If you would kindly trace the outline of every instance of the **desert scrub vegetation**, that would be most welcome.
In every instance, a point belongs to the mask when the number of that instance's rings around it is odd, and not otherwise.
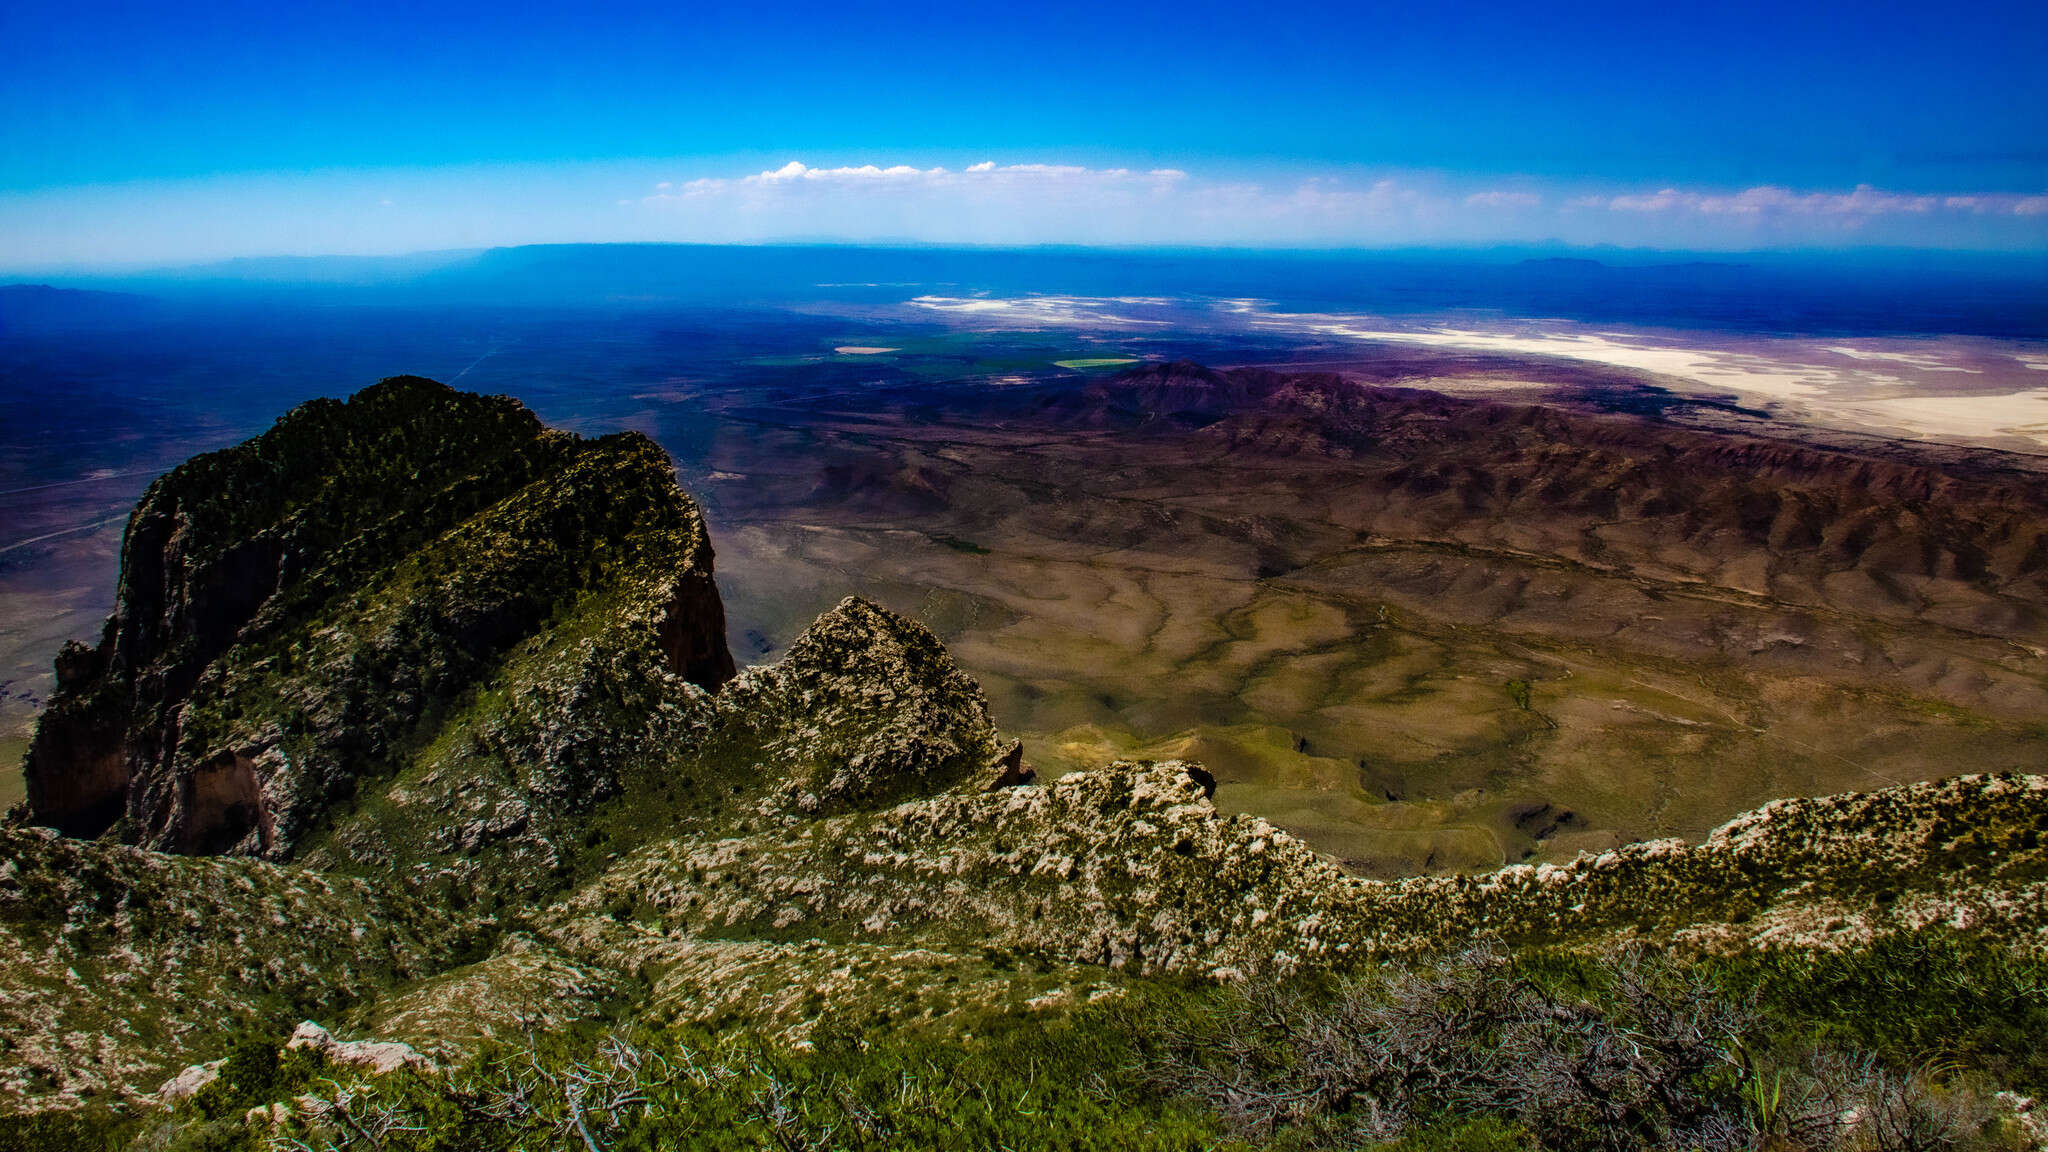
[[[1998,1010],[1996,997],[1903,1000],[1886,1032],[1853,1037],[1839,1026],[1858,1006],[1827,1000],[1828,979],[1898,963],[1900,952],[1871,948],[1823,972],[1779,972],[1762,957],[1743,962],[1630,953],[1603,957],[1482,947],[1330,978],[1216,984],[1150,980],[1059,1017],[999,1012],[959,1021],[952,1031],[916,1034],[847,1018],[821,1024],[807,1045],[777,1045],[746,1029],[628,1027],[569,1031],[491,1047],[457,1068],[375,1076],[255,1042],[236,1049],[215,1084],[167,1115],[127,1122],[125,1147],[158,1150],[211,1148],[301,1152],[552,1149],[572,1150],[1159,1149],[1324,1149],[1453,1152],[1771,1149],[1775,1152],[2011,1152],[2042,1147],[2044,1134],[2003,1076],[2017,1050],[1979,1045],[1973,1058],[1943,1051],[1941,1021],[1972,1029]],[[2042,975],[2041,962],[1983,957],[1969,940],[1934,945],[1959,970],[2007,962],[2015,986]]]
[[[1595,967],[1581,989],[1531,979],[1496,948],[1479,948],[1452,957],[1345,978],[1319,995],[1308,989],[1257,983],[1235,989],[1183,1018],[1165,1018],[1145,1072],[1160,1087],[1204,1100],[1235,1132],[1270,1139],[1290,1132],[1304,1146],[1354,1146],[1397,1139],[1433,1117],[1485,1114],[1510,1121],[1549,1148],[1730,1147],[1738,1122],[1725,1098],[1723,1070],[1734,1064],[1729,1044],[1753,1024],[1749,1007],[1672,968],[1632,958]]]
[[[1152,1085],[1203,1102],[1229,1133],[1269,1148],[1539,1147],[1558,1150],[1693,1149],[1859,1150],[1891,1152],[2038,1147],[2042,1138],[1989,1069],[1902,1044],[1888,1058],[1853,1046],[1815,1042],[1843,1012],[1796,983],[1734,980],[1727,966],[1633,953],[1597,958],[1538,952],[1517,956],[1487,945],[1458,954],[1365,972],[1322,985],[1249,983],[1222,991],[1184,1012],[1155,1017],[1141,1073]],[[1904,1009],[1900,1028],[1932,1036],[1940,1019],[1958,1020],[1957,1005],[1927,1002]],[[1868,968],[1894,959],[1881,953],[1858,962]]]
[[[362,880],[244,860],[179,857],[57,836],[44,830],[0,828],[0,957],[0,1110],[14,1111],[27,1102],[64,1111],[95,1104],[128,1105],[190,1060],[219,1056],[226,1032],[289,1025],[309,1013],[329,1014],[395,983],[421,978],[487,944],[486,928],[422,901]]]
[[[989,1016],[972,1031],[937,1039],[854,1027],[823,1029],[805,1049],[772,1045],[743,1030],[627,1030],[590,1035],[557,1035],[496,1047],[449,1073],[407,1071],[374,1078],[331,1067],[300,1076],[299,1093],[278,1110],[260,1093],[225,1094],[181,1107],[170,1122],[131,1126],[131,1148],[173,1152],[201,1148],[284,1150],[496,1150],[503,1149],[638,1150],[994,1148],[1185,1150],[1218,1147],[1226,1136],[1194,1102],[1149,1093],[1126,1073],[1133,1060],[1132,1038],[1108,1014],[1084,1013],[1064,1022]],[[221,1117],[243,1108],[239,1122]]]

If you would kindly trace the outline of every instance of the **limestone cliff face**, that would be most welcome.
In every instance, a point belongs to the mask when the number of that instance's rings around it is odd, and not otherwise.
[[[694,504],[676,488],[665,455],[633,433],[587,441],[548,429],[512,399],[464,394],[416,377],[390,379],[343,402],[320,399],[292,411],[260,438],[183,464],[150,487],[127,527],[116,610],[97,649],[69,648],[59,662],[60,684],[26,760],[30,820],[76,837],[105,835],[172,852],[289,855],[310,830],[430,742],[457,702],[487,689],[512,653],[562,621],[601,608],[608,621],[635,626],[668,672],[710,690],[733,675],[707,535]]]

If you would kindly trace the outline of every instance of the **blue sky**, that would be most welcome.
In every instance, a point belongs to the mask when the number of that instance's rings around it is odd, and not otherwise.
[[[165,261],[272,252],[374,252],[554,240],[839,238],[931,241],[1361,245],[1545,242],[1703,248],[1894,246],[2048,249],[2048,7],[2036,3],[1884,4],[957,4],[486,5],[266,3],[118,5],[11,0],[0,7],[0,268]]]

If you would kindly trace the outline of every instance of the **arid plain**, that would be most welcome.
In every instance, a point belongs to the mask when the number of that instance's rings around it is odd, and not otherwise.
[[[2041,589],[2044,482],[2027,457],[1960,448],[1857,443],[1696,403],[1597,369],[1384,346],[1305,387],[1241,382],[1188,364],[1074,381],[837,391],[721,408],[723,433],[689,484],[711,509],[743,660],[766,657],[795,623],[852,587],[929,622],[977,676],[1041,773],[1127,756],[1199,758],[1219,772],[1219,803],[1274,819],[1349,866],[1372,874],[1489,867],[1659,835],[1691,836],[1772,797],[1874,787],[1961,771],[2027,768],[2048,752],[2048,640]],[[1428,380],[1433,392],[1381,387]]]

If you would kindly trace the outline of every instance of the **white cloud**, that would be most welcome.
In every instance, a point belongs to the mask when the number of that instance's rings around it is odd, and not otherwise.
[[[1167,183],[1188,179],[1188,173],[1177,169],[1154,169],[1140,174],[1126,168],[1092,169],[1084,166],[1038,163],[999,164],[983,160],[957,172],[942,166],[919,168],[911,165],[814,167],[793,159],[782,166],[735,179],[710,177],[691,180],[683,185],[684,195],[700,195],[736,188],[793,188],[834,186],[848,188],[890,186],[909,189],[946,187],[969,188],[1007,184],[1064,182],[1105,184],[1135,181]],[[651,203],[674,198],[672,181],[661,181],[647,201]]]
[[[939,167],[922,170],[906,165],[896,165],[885,168],[870,164],[866,165],[831,168],[813,168],[793,160],[778,169],[763,172],[744,178],[749,183],[833,182],[912,179],[941,177],[947,174],[946,169]]]
[[[1652,213],[1681,212],[1727,216],[1796,215],[1830,217],[1871,217],[1906,214],[1926,214],[1943,211],[1982,214],[2028,215],[2048,213],[2048,197],[1995,194],[1945,196],[1889,192],[1864,184],[1846,192],[1797,192],[1780,186],[1762,185],[1727,193],[1664,188],[1654,193],[1583,197],[1571,201],[1574,207],[1603,207],[1620,212]]]
[[[1097,167],[1042,161],[979,160],[961,168],[873,163],[818,168],[797,159],[748,175],[663,182],[640,203],[671,212],[665,228],[678,237],[730,240],[793,236],[987,243],[1346,245],[1501,243],[1535,240],[1675,247],[1729,248],[1803,243],[1826,237],[1853,237],[1857,243],[1948,244],[1963,230],[2037,245],[2048,240],[2033,221],[2048,215],[2048,195],[1899,193],[1864,185],[1838,192],[1762,185],[1736,190],[1667,187],[1653,191],[1553,187],[1525,177],[1503,184],[1477,184],[1438,174],[1342,175],[1215,179],[1176,168]]]
[[[1400,180],[1353,181],[1318,177],[1282,184],[1205,182],[1178,168],[1095,167],[1037,161],[1006,163],[986,159],[959,169],[875,164],[817,167],[792,159],[782,166],[735,178],[705,177],[657,188],[641,202],[692,220],[698,232],[728,238],[832,234],[849,238],[896,237],[965,242],[1245,243],[1248,229],[1256,242],[1318,243],[1333,235],[1350,242],[1397,242],[1415,220],[1453,208],[1454,200]]]
[[[1189,177],[1177,168],[1154,168],[1149,172],[1134,172],[1128,168],[1084,168],[1078,164],[998,164],[989,159],[956,171],[940,166],[921,168],[908,164],[850,164],[836,168],[815,168],[796,159],[787,164],[738,178],[706,175],[684,183],[679,196],[671,180],[662,180],[642,203],[664,203],[690,197],[751,191],[821,189],[888,191],[914,196],[941,190],[968,193],[998,189],[1050,189],[1059,183],[1073,187],[1164,187]]]

